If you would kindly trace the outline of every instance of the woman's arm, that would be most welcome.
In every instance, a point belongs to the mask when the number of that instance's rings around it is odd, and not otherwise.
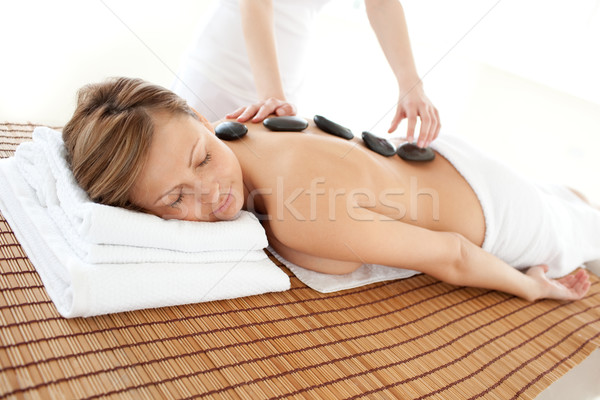
[[[532,267],[524,274],[461,236],[459,240],[461,244],[461,254],[458,261],[452,270],[452,276],[447,282],[457,285],[480,287],[498,290],[513,294],[530,301],[545,298],[568,300],[574,300],[582,298],[589,289],[590,285],[587,273],[581,269],[576,275],[571,275],[559,280],[548,279],[545,275],[549,267],[541,265]]]
[[[258,95],[259,102],[251,106],[243,107],[228,115],[229,118],[236,118],[243,123],[253,117],[253,122],[259,122],[272,113],[279,115],[295,115],[295,107],[286,101],[280,74],[274,35],[274,25],[273,4],[272,0],[240,0],[240,13],[246,48]]]
[[[524,274],[456,233],[433,231],[399,221],[386,219],[380,215],[363,208],[353,208],[349,214],[347,208],[332,219],[299,220],[291,216],[271,222],[273,232],[283,244],[298,251],[320,257],[343,261],[378,264],[420,271],[453,285],[478,287],[502,291],[531,301],[542,298],[572,300],[582,298],[590,287],[586,271],[558,280],[551,280],[545,277],[543,266],[534,267]],[[348,273],[353,271],[329,271],[324,262],[322,273]]]
[[[414,133],[417,117],[421,118],[421,127],[419,135],[418,146],[425,147],[430,144],[438,135],[441,127],[437,110],[426,96],[423,89],[421,81],[417,73],[410,44],[406,22],[402,5],[398,0],[365,0],[366,9],[370,23],[374,31],[397,80],[399,88],[399,100],[396,113],[388,132],[393,132],[404,117],[408,119],[407,140],[413,142]]]

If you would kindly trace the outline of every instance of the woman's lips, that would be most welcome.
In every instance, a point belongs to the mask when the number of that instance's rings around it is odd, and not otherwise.
[[[213,214],[221,213],[229,207],[233,201],[233,197],[231,194],[231,189],[230,189],[226,197],[219,207],[215,210],[214,209]]]

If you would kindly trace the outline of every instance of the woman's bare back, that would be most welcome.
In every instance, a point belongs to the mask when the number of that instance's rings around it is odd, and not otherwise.
[[[306,267],[327,263],[329,272],[335,271],[338,261],[308,253],[286,245],[286,235],[308,235],[337,220],[347,218],[360,220],[374,218],[391,223],[405,223],[436,231],[458,232],[480,247],[485,233],[484,216],[477,197],[466,181],[447,160],[438,154],[432,162],[407,162],[396,156],[384,157],[366,148],[359,138],[349,141],[323,133],[312,124],[303,132],[271,132],[259,124],[248,124],[249,134],[241,140],[228,143],[239,159],[245,176],[255,186],[249,189],[255,193],[247,207],[265,215],[264,224],[273,247],[291,261]],[[301,230],[288,231],[283,222],[291,218],[300,222]],[[362,208],[371,211],[368,216],[362,215]],[[342,271],[348,266],[341,262]]]

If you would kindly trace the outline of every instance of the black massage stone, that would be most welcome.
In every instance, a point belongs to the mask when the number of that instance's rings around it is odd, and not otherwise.
[[[243,124],[233,121],[226,121],[221,123],[215,128],[215,132],[217,137],[222,140],[231,141],[239,139],[245,135],[248,131],[247,127]]]
[[[263,121],[263,125],[269,129],[273,131],[302,131],[308,127],[308,123],[305,119],[295,116],[281,116],[277,117],[272,117],[268,118]]]
[[[315,115],[313,119],[315,123],[319,128],[327,133],[349,140],[353,138],[354,136],[351,130],[336,123],[324,117],[319,115]]]
[[[388,157],[393,155],[397,152],[395,148],[387,139],[379,137],[367,131],[362,131],[362,138],[366,146],[371,150],[384,156]]]
[[[397,154],[403,159],[409,161],[418,161],[422,162],[431,161],[435,158],[435,154],[433,150],[429,147],[421,148],[416,145],[412,143],[406,143],[398,148]]]

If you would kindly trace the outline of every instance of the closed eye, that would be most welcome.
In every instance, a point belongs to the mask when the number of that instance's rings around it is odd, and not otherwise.
[[[207,152],[205,159],[199,164],[197,165],[199,166],[203,166],[207,164],[211,159],[211,155],[210,152]]]
[[[176,200],[170,204],[170,207],[176,208],[182,201],[184,196],[183,188],[182,190],[181,188],[178,196]],[[198,168],[205,165],[211,160],[211,156],[210,152],[207,152],[206,156],[202,162],[198,164]]]
[[[182,201],[183,199],[184,193],[183,195],[183,190],[180,190],[179,194],[177,198],[174,202],[170,204],[170,207],[176,208]]]

